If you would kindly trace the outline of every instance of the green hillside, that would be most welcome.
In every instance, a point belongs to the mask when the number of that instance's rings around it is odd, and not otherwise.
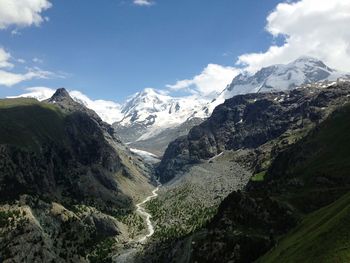
[[[302,140],[276,158],[268,173],[267,180],[278,182],[279,188],[284,190],[277,195],[277,199],[286,201],[303,212],[307,214],[299,225],[285,236],[277,243],[276,247],[258,261],[259,262],[350,262],[350,169],[350,106],[347,105],[337,111]],[[291,186],[291,179],[298,183]],[[317,209],[317,211],[308,213]]]
[[[29,149],[36,151],[41,144],[50,140],[55,141],[62,142],[64,137],[64,115],[58,108],[50,104],[38,102],[37,100],[33,99],[19,98],[21,99],[4,99],[0,100],[0,144],[7,144]]]
[[[259,260],[258,263],[270,263],[274,262],[278,263],[282,262],[286,263],[303,262],[303,263],[312,262],[350,262],[350,192],[332,204],[306,216],[300,225],[281,240],[274,249]]]

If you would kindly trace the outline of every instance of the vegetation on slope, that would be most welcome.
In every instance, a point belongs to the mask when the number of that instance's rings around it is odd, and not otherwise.
[[[300,262],[310,263],[327,262],[350,262],[350,192],[332,204],[321,209],[306,216],[300,225],[284,237],[273,250],[261,258],[258,262],[262,263],[283,262],[287,263]]]
[[[169,243],[171,248],[176,247],[176,255],[187,254],[187,262],[252,262],[267,253],[260,262],[349,262],[350,248],[350,230],[349,226],[350,212],[350,194],[340,197],[349,192],[350,186],[349,168],[350,162],[350,105],[346,105],[333,113],[323,122],[313,129],[302,139],[286,147],[281,151],[276,153],[276,157],[267,171],[255,174],[248,186],[246,192],[239,192],[233,193],[222,202],[218,212],[208,225],[195,233],[181,238],[175,243]],[[168,260],[170,256],[164,257]]]
[[[39,102],[33,99],[12,99],[0,100],[0,257],[5,260],[20,262],[24,260],[46,262],[86,262],[87,257],[98,262],[107,257],[113,244],[122,242],[128,237],[125,232],[127,227],[111,215],[122,217],[133,209],[131,197],[122,192],[117,181],[118,177],[124,177],[131,181],[140,174],[132,173],[137,169],[133,159],[124,153],[130,164],[134,166],[124,164],[121,156],[123,148],[108,132],[110,127],[99,119],[97,115],[71,99],[66,91],[60,90],[53,102]],[[17,216],[13,211],[27,212],[22,216]],[[135,227],[139,229],[142,221],[140,218]]]
[[[0,144],[6,144],[28,149],[33,150],[39,150],[40,145],[50,140],[55,141],[64,142],[64,115],[58,108],[51,104],[41,103],[34,99],[28,99],[23,98],[19,99],[12,99],[0,100]]]
[[[350,151],[350,105],[346,105],[332,114],[329,118],[312,131],[303,139],[292,146],[287,150],[278,155],[268,171],[266,178],[268,185],[271,184],[278,190],[283,189],[284,194],[277,194],[296,207],[302,212],[311,212],[334,201],[345,193],[349,191],[350,187]]]
[[[147,203],[147,210],[152,214],[152,221],[156,222],[154,238],[159,241],[174,239],[184,236],[197,230],[204,226],[214,215],[216,211],[216,206],[206,204],[197,197],[191,194],[194,192],[193,185],[188,184],[168,192],[163,197],[154,199]]]

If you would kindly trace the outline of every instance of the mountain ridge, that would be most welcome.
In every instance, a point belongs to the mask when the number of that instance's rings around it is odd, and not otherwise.
[[[210,116],[215,108],[226,100],[236,95],[251,93],[261,93],[290,90],[313,83],[319,83],[319,85],[328,85],[335,82],[341,78],[350,78],[350,74],[345,73],[332,69],[320,60],[312,57],[303,56],[287,64],[279,64],[263,68],[254,74],[243,73],[234,78],[232,82],[215,99],[202,97],[198,94],[194,95],[179,97],[172,97],[166,92],[148,88],[133,95],[124,104],[118,104],[111,102],[92,101],[88,97],[77,91],[69,92],[74,100],[96,111],[103,120],[111,123],[123,142],[138,145],[143,142],[143,149],[161,156],[164,152],[164,142],[158,143],[156,137],[160,134],[163,138],[168,132],[169,136],[165,141],[169,142],[174,139],[173,134],[180,134],[182,125],[186,123],[187,128],[191,123],[193,118],[204,120]],[[39,99],[43,99],[44,95],[33,92],[22,96],[33,96]],[[152,147],[148,146],[152,143]]]

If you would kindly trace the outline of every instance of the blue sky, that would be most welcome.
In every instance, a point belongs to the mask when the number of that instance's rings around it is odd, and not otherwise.
[[[244,57],[240,60],[253,69],[274,62],[286,62],[291,56],[277,54],[268,49],[276,45],[284,47],[286,33],[293,41],[293,34],[302,34],[301,29],[297,33],[288,31],[293,25],[285,25],[283,17],[278,20],[285,10],[276,8],[282,1],[274,0],[155,0],[152,5],[135,5],[132,0],[32,0],[42,3],[47,2],[53,5],[34,11],[41,17],[41,21],[10,21],[6,23],[0,20],[0,47],[12,57],[8,60],[13,67],[7,67],[6,71],[21,74],[30,71],[40,72],[40,77],[26,80],[10,86],[0,85],[0,97],[19,94],[27,87],[40,86],[55,88],[62,87],[79,90],[93,98],[123,101],[128,96],[146,87],[165,89],[167,85],[172,85],[181,80],[190,80],[204,70],[210,63],[228,67],[236,67],[237,59],[243,54],[252,54],[248,57]],[[299,13],[307,8],[308,3],[316,0],[301,0],[302,6],[296,6],[289,1],[283,5]],[[320,57],[331,62],[331,66],[335,65],[332,59],[320,53]],[[266,22],[270,12],[275,12],[277,16]],[[319,55],[315,49],[307,51],[310,55]],[[6,2],[16,0],[0,0],[0,9]],[[299,55],[302,51],[292,51],[293,56]],[[264,51],[264,57],[253,56]],[[271,29],[265,29],[269,22]]]

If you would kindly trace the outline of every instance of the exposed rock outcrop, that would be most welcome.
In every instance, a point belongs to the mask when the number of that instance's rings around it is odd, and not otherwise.
[[[316,86],[301,88],[287,92],[239,95],[225,101],[225,103],[217,107],[210,118],[201,124],[192,128],[187,137],[180,138],[170,143],[158,168],[157,172],[162,182],[166,182],[173,178],[181,169],[186,169],[186,165],[208,159],[216,155],[225,150],[252,149],[256,149],[267,142],[275,139],[288,132],[301,130],[308,127],[309,129],[323,120],[335,109],[340,106],[349,101],[350,88],[348,83],[340,83],[340,84],[322,88]]]

